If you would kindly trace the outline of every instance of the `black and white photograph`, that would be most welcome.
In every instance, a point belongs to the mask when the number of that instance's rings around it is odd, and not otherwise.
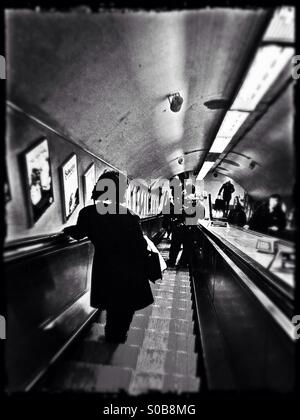
[[[88,420],[92,407],[98,416],[129,416],[186,415],[204,419],[203,406],[222,411],[224,400],[234,405],[246,400],[245,411],[255,401],[292,407],[298,386],[297,363],[300,333],[296,255],[298,223],[298,144],[300,57],[296,27],[298,4],[291,2],[219,2],[180,2],[173,6],[83,4],[62,6],[53,2],[53,6],[33,2],[3,7],[6,70],[3,124],[4,157],[10,175],[5,180],[5,232],[3,252],[4,286],[1,318],[5,323],[6,338],[0,340],[3,350],[3,389],[8,401],[32,404],[45,401],[44,412],[58,401],[66,403],[69,415],[80,408]],[[20,155],[26,166],[19,165]]]

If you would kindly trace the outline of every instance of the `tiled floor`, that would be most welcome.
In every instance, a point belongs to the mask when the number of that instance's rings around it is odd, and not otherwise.
[[[61,362],[46,383],[45,388],[53,390],[71,390],[91,392],[117,392],[122,389],[130,394],[135,395],[154,390],[164,392],[198,392],[200,385],[200,379],[196,376],[197,358],[195,351],[195,337],[193,333],[193,318],[189,274],[187,269],[166,269],[161,280],[152,285],[153,294],[155,298],[154,304],[135,313],[126,343],[117,345],[105,343],[104,332],[105,317],[92,324],[84,338],[70,354],[68,361]],[[158,246],[164,259],[168,259],[169,242],[165,240]]]

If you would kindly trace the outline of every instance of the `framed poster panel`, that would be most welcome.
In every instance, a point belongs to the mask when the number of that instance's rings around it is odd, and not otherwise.
[[[54,201],[53,188],[53,183],[51,171],[51,165],[50,161],[48,141],[46,138],[43,138],[36,143],[24,152],[24,157],[25,169],[26,189],[28,200],[28,207],[30,219],[30,225],[33,225],[42,215]]]
[[[95,185],[95,165],[96,164],[92,163],[83,175],[84,198],[84,202],[85,206],[94,202],[91,198],[92,192]]]
[[[77,156],[73,153],[65,162],[61,167],[62,196],[63,212],[63,218],[65,222],[70,218],[79,204],[79,188],[78,173]]]

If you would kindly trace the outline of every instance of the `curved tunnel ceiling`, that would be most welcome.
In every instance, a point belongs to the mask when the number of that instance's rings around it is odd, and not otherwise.
[[[232,178],[245,188],[249,194],[258,199],[264,198],[266,196],[273,193],[278,193],[284,196],[290,196],[293,192],[294,184],[293,180],[295,175],[294,160],[293,127],[294,113],[293,86],[291,83],[274,104],[269,107],[262,117],[255,124],[251,130],[243,136],[233,149],[227,155],[220,165],[224,170],[219,171]],[[229,160],[233,160],[238,166],[231,165]]]
[[[223,118],[225,111],[221,109],[211,110],[203,103],[220,99],[225,103],[232,98],[240,82],[249,55],[265,22],[266,12],[262,10],[216,9],[204,9],[197,11],[163,12],[121,12],[96,14],[58,13],[40,13],[29,11],[10,11],[6,12],[8,84],[8,99],[15,104],[71,138],[105,160],[134,177],[170,177],[176,173],[195,169],[203,159]],[[181,111],[175,114],[170,111],[167,95],[179,91],[184,100]],[[184,163],[180,165],[175,158],[185,153]],[[196,153],[188,153],[194,150],[201,150]]]

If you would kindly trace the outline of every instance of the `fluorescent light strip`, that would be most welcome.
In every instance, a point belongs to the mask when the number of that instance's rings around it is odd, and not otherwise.
[[[259,102],[284,68],[290,61],[295,52],[294,47],[282,47],[275,45],[267,45],[259,48],[253,62],[233,104],[231,108],[236,110],[249,111],[253,111]]]
[[[292,7],[285,6],[277,9],[276,10],[263,38],[263,41],[274,42],[278,41],[285,42],[293,43],[295,40],[295,9],[296,8]]]
[[[197,178],[196,178],[198,181],[203,179],[212,167],[213,166],[215,162],[209,161],[205,161],[202,166],[201,169],[198,174]]]
[[[226,114],[224,119],[213,143],[209,151],[211,153],[222,153],[225,149],[244,122],[251,111],[255,110],[256,106],[274,82],[295,53],[294,47],[280,47],[276,45],[267,45],[259,48],[245,79],[231,108]],[[263,40],[268,41],[283,40],[289,42],[293,42],[295,33],[295,8],[291,7],[282,7],[275,11],[274,15],[265,33]],[[202,180],[214,164],[214,162],[205,161],[197,177],[198,180]]]
[[[228,111],[225,116],[219,130],[217,134],[217,137],[233,137],[247,118],[249,114],[248,112],[230,111]]]
[[[222,153],[225,149],[233,137],[237,132],[247,118],[249,114],[248,112],[228,111],[225,116],[220,128],[214,141],[209,151],[209,152],[214,153]]]
[[[209,151],[211,153],[222,153],[230,142],[232,138],[230,137],[219,137],[217,136],[214,141]]]

